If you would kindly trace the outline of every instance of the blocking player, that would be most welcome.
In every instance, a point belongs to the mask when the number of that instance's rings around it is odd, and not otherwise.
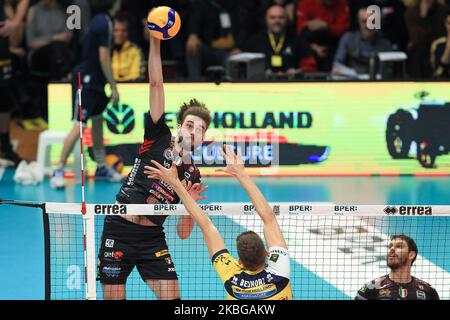
[[[264,197],[258,188],[247,174],[240,156],[235,155],[230,145],[226,147],[226,154],[222,152],[227,164],[226,169],[217,169],[236,177],[248,194],[257,212],[263,221],[264,238],[270,250],[267,255],[262,239],[253,231],[244,232],[237,237],[237,248],[239,259],[237,260],[230,255],[219,232],[209,218],[188,194],[176,174],[175,167],[169,169],[152,160],[152,164],[157,167],[146,166],[146,173],[153,179],[162,179],[171,184],[179,196],[187,210],[201,229],[206,244],[214,266],[225,287],[227,298],[231,300],[244,299],[292,300],[292,291],[290,281],[290,258],[286,243],[274,213]]]

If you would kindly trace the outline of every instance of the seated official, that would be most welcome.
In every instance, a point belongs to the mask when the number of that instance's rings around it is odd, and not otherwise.
[[[317,71],[316,62],[312,52],[309,48],[308,43],[301,37],[287,31],[287,17],[285,9],[281,6],[277,5],[273,5],[266,10],[266,23],[267,29],[253,36],[245,45],[244,51],[262,53],[266,54],[266,68],[271,73],[284,73],[291,74],[297,71],[308,72],[312,72]]]

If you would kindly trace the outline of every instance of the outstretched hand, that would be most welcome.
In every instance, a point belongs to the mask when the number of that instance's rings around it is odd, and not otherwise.
[[[232,147],[233,146],[227,145],[225,147],[225,152],[221,149],[219,149],[223,157],[226,161],[227,166],[225,168],[221,168],[214,170],[217,172],[225,172],[234,176],[239,176],[245,173],[245,169],[244,164],[242,160],[242,156],[239,150],[238,150],[236,155]]]
[[[190,181],[186,183],[186,180],[183,180],[182,183],[185,188],[188,192],[190,196],[194,199],[195,203],[201,200],[206,200],[208,196],[202,196],[203,193],[207,190],[208,190],[208,185],[203,188],[203,182],[192,184]]]
[[[177,169],[175,164],[173,161],[170,169],[166,168],[156,161],[151,159],[152,165],[153,163],[156,167],[147,166],[143,167],[145,168],[144,174],[148,174],[148,178],[167,181],[166,182],[173,186],[179,181]]]

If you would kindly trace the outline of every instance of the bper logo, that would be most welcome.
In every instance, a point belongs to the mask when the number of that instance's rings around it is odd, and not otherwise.
[[[384,210],[384,212],[388,215],[395,215],[398,211],[396,207],[394,206],[387,206]]]
[[[94,206],[94,210],[95,214],[127,214],[127,209],[126,205],[120,205],[114,204],[116,205],[96,205]]]

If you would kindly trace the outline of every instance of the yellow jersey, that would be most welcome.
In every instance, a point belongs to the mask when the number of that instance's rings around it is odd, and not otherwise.
[[[228,300],[242,300],[246,299],[259,300],[292,300],[292,291],[290,281],[290,258],[287,249],[280,247],[271,247],[267,256],[265,266],[258,270],[254,271],[247,270],[225,249],[219,251],[213,255],[212,260],[213,265],[221,280],[224,285]]]
[[[143,56],[142,51],[138,46],[127,40],[120,49],[113,48],[112,57],[112,66],[113,76],[116,81],[132,81],[142,79],[145,71],[145,61]]]

